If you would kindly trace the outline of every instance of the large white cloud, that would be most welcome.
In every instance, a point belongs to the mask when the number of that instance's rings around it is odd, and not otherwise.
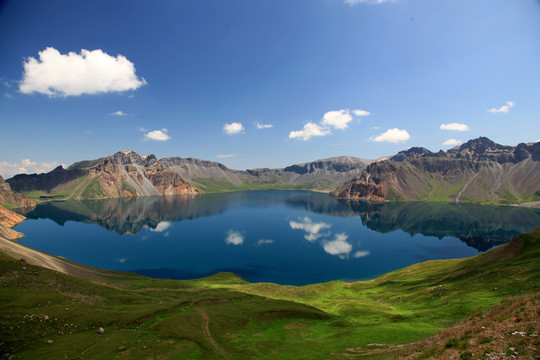
[[[326,229],[329,229],[332,225],[324,222],[314,223],[311,218],[307,217],[302,218],[298,221],[290,221],[289,224],[292,229],[300,229],[306,232],[305,239],[309,241],[313,241],[318,239],[325,234],[321,232]]]
[[[166,141],[170,139],[172,137],[167,134],[167,129],[163,128],[164,129],[151,131],[144,135],[146,139],[150,140],[159,141]]]
[[[162,221],[157,224],[157,225],[154,229],[150,229],[151,231],[156,232],[163,232],[168,229],[171,225],[171,223],[166,221]]]
[[[330,126],[334,128],[343,130],[347,128],[350,121],[352,121],[352,117],[347,110],[340,110],[338,111],[330,111],[324,114],[321,124],[325,126]]]
[[[442,124],[440,125],[440,129],[444,130],[459,131],[468,131],[469,129],[469,128],[466,124],[456,123],[450,123],[448,124]]]
[[[404,142],[410,139],[410,135],[409,134],[406,130],[402,130],[397,128],[393,128],[388,130],[382,134],[377,136],[374,136],[370,137],[371,142],[372,141],[379,142],[388,142],[397,143]]]
[[[19,85],[19,91],[26,94],[35,92],[52,96],[78,96],[84,94],[94,94],[112,92],[121,92],[135,89],[146,84],[145,80],[136,76],[134,64],[123,55],[111,56],[99,49],[91,51],[82,49],[80,54],[73,52],[62,54],[54,48],[48,47],[39,53],[39,60],[32,57],[27,58],[23,65],[24,69],[23,78]]]
[[[229,135],[232,135],[241,133],[245,130],[244,129],[243,125],[239,122],[232,122],[234,123],[226,124],[223,127],[224,132]]]
[[[242,245],[244,241],[244,236],[238,231],[237,231],[230,229],[227,234],[227,236],[224,242],[228,245],[236,245],[234,246]]]
[[[515,103],[511,101],[507,101],[505,105],[499,108],[493,108],[488,110],[488,112],[493,113],[509,113],[511,107],[512,108],[515,104]]]
[[[321,126],[312,122],[307,122],[309,123],[305,124],[302,130],[295,131],[291,131],[289,135],[290,139],[298,138],[304,140],[308,140],[312,137],[321,136],[325,136],[331,133],[329,129]]]
[[[352,245],[346,241],[349,236],[344,233],[336,234],[333,240],[329,241],[325,241],[323,245],[324,250],[329,254],[333,255],[337,255],[342,258],[347,257],[352,250]]]
[[[46,162],[38,163],[29,159],[22,159],[20,163],[9,163],[5,161],[0,162],[0,173],[5,179],[13,177],[14,175],[21,174],[46,173],[52,170],[58,166],[58,162]]]

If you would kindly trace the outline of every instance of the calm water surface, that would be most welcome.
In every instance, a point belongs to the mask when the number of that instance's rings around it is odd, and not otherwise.
[[[25,234],[22,244],[81,263],[102,268],[134,272],[151,277],[183,279],[200,278],[221,271],[232,271],[247,281],[299,285],[336,280],[353,280],[368,279],[421,261],[472,256],[508,241],[514,236],[540,226],[540,211],[522,208],[430,203],[390,203],[378,204],[337,200],[326,194],[301,191],[255,191],[204,195],[195,198],[177,197],[157,197],[56,202],[39,205],[17,229]]]

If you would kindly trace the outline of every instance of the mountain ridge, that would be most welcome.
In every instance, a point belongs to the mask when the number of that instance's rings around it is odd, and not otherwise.
[[[331,194],[339,198],[376,201],[418,201],[431,200],[457,202],[461,201],[483,203],[516,204],[540,200],[540,142],[529,144],[522,143],[515,146],[500,145],[483,136],[446,151],[432,152],[424,148],[415,147],[402,151],[386,160],[372,163],[358,176],[334,190]]]

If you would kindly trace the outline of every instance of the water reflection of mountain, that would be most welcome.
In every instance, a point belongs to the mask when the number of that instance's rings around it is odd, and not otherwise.
[[[482,251],[507,242],[518,234],[530,231],[540,225],[540,211],[536,209],[506,206],[485,206],[473,204],[454,204],[430,202],[382,203],[371,203],[355,201],[342,201],[363,219],[361,223],[378,232],[385,233],[397,230],[402,230],[412,235],[419,234],[441,238],[448,236],[457,237],[468,245]]]
[[[320,214],[342,217],[349,217],[359,215],[363,224],[373,230],[384,233],[396,230],[402,230],[412,235],[419,234],[441,238],[448,236],[457,237],[470,246],[482,251],[506,242],[519,233],[527,232],[540,225],[540,210],[515,207],[499,207],[468,204],[457,204],[418,202],[396,203],[371,203],[354,201],[338,200],[326,194],[301,191],[256,191],[219,194],[208,194],[195,198],[180,196],[168,196],[146,197],[135,199],[117,199],[52,202],[41,204],[26,215],[29,219],[48,218],[62,225],[68,221],[95,223],[120,234],[135,234],[145,227],[154,229],[163,221],[174,222],[216,215],[237,207],[257,208],[275,206],[291,207]]]

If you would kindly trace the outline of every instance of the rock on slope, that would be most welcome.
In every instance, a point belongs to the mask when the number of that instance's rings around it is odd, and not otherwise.
[[[16,240],[22,238],[23,234],[12,229],[13,227],[22,222],[26,218],[23,216],[5,208],[2,206],[0,206],[0,236],[8,240]]]
[[[514,147],[498,145],[484,136],[444,152],[433,153],[424,148],[416,147],[401,152],[387,160],[376,162],[369,165],[362,174],[331,192],[335,197],[363,200],[388,201],[399,200],[410,201],[423,200],[489,203],[521,203],[540,199],[540,142],[532,144],[520,144]]]
[[[77,163],[66,169],[59,167],[46,174],[19,175],[7,180],[12,187],[20,192],[39,191],[42,198],[74,199],[89,198],[106,198],[140,196],[185,194],[183,195],[198,195],[198,190],[187,182],[179,175],[170,170],[153,155],[140,156],[133,151],[128,152],[119,152],[111,156],[92,161],[85,161]]]

